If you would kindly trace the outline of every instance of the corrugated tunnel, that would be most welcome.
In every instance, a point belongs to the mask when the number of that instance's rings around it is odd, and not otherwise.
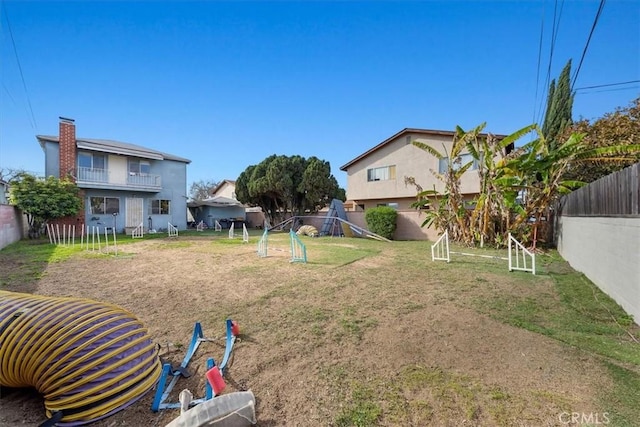
[[[69,426],[85,424],[108,416],[125,408],[140,398],[156,384],[161,372],[161,365],[157,350],[142,323],[132,314],[114,305],[78,298],[47,297],[37,295],[0,291],[0,385],[13,388],[34,387],[43,397],[49,424]]]

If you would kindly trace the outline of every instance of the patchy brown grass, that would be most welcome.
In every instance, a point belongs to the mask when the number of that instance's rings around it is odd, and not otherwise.
[[[287,235],[271,235],[269,258],[257,257],[254,236],[250,245],[209,235],[147,240],[121,246],[119,257],[78,253],[64,261],[47,264],[39,279],[18,280],[19,260],[0,252],[0,272],[5,279],[2,289],[56,296],[78,296],[117,304],[135,313],[145,324],[167,358],[180,362],[188,345],[195,322],[201,322],[206,336],[220,340],[203,344],[190,366],[195,376],[178,383],[176,393],[187,387],[198,397],[203,395],[205,358],[221,359],[224,349],[224,320],[229,316],[240,323],[241,332],[229,370],[227,391],[252,390],[257,399],[258,426],[292,425],[513,426],[561,425],[559,415],[563,412],[605,413],[598,392],[612,388],[612,380],[599,357],[535,332],[508,325],[487,314],[481,305],[497,297],[558,299],[550,276],[508,272],[501,261],[462,259],[450,264],[431,262],[428,242],[383,242],[322,238],[303,238],[307,245],[309,264],[289,264]],[[38,398],[15,390],[0,401],[0,423],[35,425],[45,417]],[[132,407],[94,425],[101,427],[128,426],[163,426],[178,415],[177,411],[150,412],[151,394]]]

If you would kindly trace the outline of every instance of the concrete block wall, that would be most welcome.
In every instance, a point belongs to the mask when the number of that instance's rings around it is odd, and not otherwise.
[[[580,217],[564,216],[559,218],[558,239],[558,251],[562,256],[574,269],[583,273],[604,292],[614,299],[625,311],[633,316],[636,323],[640,325],[640,217]]]
[[[26,221],[23,221],[23,216],[19,210],[13,206],[4,204],[0,204],[0,250],[5,247],[22,239],[25,232],[25,225]]]

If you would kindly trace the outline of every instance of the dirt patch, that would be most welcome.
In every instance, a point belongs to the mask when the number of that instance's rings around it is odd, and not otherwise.
[[[398,253],[401,249],[379,242],[382,254],[361,259],[339,269],[288,263],[288,252],[273,250],[267,258],[257,257],[254,245],[217,244],[207,239],[182,238],[144,241],[122,247],[119,257],[80,254],[67,261],[49,264],[39,282],[10,285],[7,290],[32,292],[45,295],[83,297],[117,304],[136,314],[148,328],[154,341],[161,345],[163,357],[180,362],[188,345],[195,322],[201,322],[206,336],[215,340],[203,345],[191,364],[193,377],[178,384],[173,401],[181,389],[188,388],[199,398],[203,394],[206,356],[220,360],[224,350],[224,319],[232,316],[242,328],[228,372],[226,392],[252,390],[257,399],[257,413],[260,426],[293,425],[334,425],[338,416],[347,411],[354,384],[375,390],[372,398],[384,402],[380,425],[558,425],[558,414],[565,410],[599,412],[595,398],[598,389],[609,385],[597,360],[538,334],[507,326],[475,311],[465,301],[482,293],[483,287],[496,286],[473,277],[465,278],[446,266],[416,265],[412,258],[423,254]],[[36,425],[45,418],[40,398],[23,391],[5,392],[0,402],[0,426]],[[152,413],[150,393],[135,405],[93,425],[100,427],[129,426],[163,426],[179,414],[174,410]],[[422,402],[431,408],[431,417],[415,409]],[[495,404],[493,396],[505,396],[506,409]],[[0,269],[2,275],[19,266],[4,264]],[[457,411],[469,405],[469,413]],[[450,393],[451,401],[441,397]],[[533,292],[523,285],[524,293]]]

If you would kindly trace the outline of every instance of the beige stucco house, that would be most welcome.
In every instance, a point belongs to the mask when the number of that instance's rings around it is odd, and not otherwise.
[[[411,177],[425,190],[434,189],[439,192],[444,192],[444,184],[433,175],[432,171],[443,173],[446,162],[413,145],[411,141],[418,141],[431,146],[439,152],[445,154],[450,151],[453,142],[454,132],[450,131],[405,128],[339,168],[347,173],[347,198],[363,210],[381,205],[389,205],[399,210],[410,209],[410,205],[416,200],[416,186],[405,183],[405,177]],[[461,192],[471,198],[479,192],[478,164],[474,163],[461,179]],[[462,154],[461,165],[473,159],[470,154]]]
[[[434,189],[439,192],[444,192],[444,184],[433,175],[432,171],[441,173],[446,170],[446,159],[441,160],[427,152],[413,145],[411,141],[418,141],[431,146],[443,155],[449,152],[453,142],[454,132],[436,130],[405,128],[342,166],[341,170],[347,172],[347,187],[346,191],[348,200],[344,205],[348,212],[349,220],[361,226],[365,226],[364,210],[382,205],[392,206],[399,211],[398,222],[394,239],[425,239],[436,240],[437,230],[423,228],[420,226],[425,219],[424,215],[410,206],[416,201],[416,186],[405,183],[405,177],[411,177],[425,190]],[[470,200],[479,193],[480,183],[478,172],[478,164],[474,163],[461,178],[461,190],[466,199]],[[470,154],[462,153],[461,165],[473,159]],[[494,135],[500,140],[504,135]]]
[[[211,197],[219,197],[217,196],[225,197],[231,199],[236,199],[236,195],[235,191],[236,185],[235,181],[225,179],[220,182],[212,191]]]

